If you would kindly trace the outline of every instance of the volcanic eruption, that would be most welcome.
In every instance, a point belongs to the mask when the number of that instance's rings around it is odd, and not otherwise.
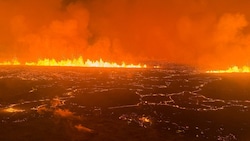
[[[201,68],[210,69],[227,68],[231,66],[241,66],[248,65],[249,55],[249,33],[248,18],[249,14],[248,9],[244,4],[237,4],[232,0],[225,5],[223,1],[209,1],[205,0],[188,2],[187,1],[137,0],[134,1],[124,0],[117,1],[113,0],[106,1],[98,0],[91,1],[85,0],[57,0],[51,1],[47,0],[34,2],[30,0],[19,0],[15,1],[0,1],[1,27],[1,34],[0,43],[1,47],[0,58],[1,62],[10,62],[14,58],[24,64],[27,62],[36,62],[45,58],[58,60],[72,60],[82,56],[84,61],[91,60],[98,60],[102,59],[108,62],[114,62],[118,63],[123,62],[137,64],[153,60],[174,63],[178,63],[192,65]],[[241,3],[249,3],[245,1]]]
[[[30,141],[39,140],[54,141],[63,140],[67,141],[132,140],[155,140],[159,141],[190,140],[212,140],[225,141],[250,140],[250,74],[250,68],[249,64],[250,56],[250,19],[249,0],[86,0],[0,0],[0,126],[0,140],[15,141]]]

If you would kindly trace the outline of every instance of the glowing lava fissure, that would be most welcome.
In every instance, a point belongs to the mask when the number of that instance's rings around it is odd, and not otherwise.
[[[88,67],[113,68],[148,68],[146,67],[148,66],[139,64],[136,65],[132,64],[128,64],[124,63],[124,62],[120,64],[113,62],[108,62],[104,61],[101,59],[98,61],[92,61],[89,59],[88,58],[85,62],[81,56],[79,58],[75,59],[70,59],[62,60],[58,61],[54,59],[40,59],[36,62],[29,62],[21,63],[16,59],[11,60],[13,61],[7,61],[0,63],[0,65],[4,66],[17,65],[34,66],[49,66],[72,67]]]
[[[207,73],[250,73],[250,67],[246,66],[240,67],[236,66],[232,66],[234,67],[231,67],[225,70],[211,70],[205,72]]]

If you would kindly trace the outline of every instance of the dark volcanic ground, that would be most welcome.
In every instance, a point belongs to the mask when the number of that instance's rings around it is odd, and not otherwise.
[[[163,69],[111,69],[89,68],[25,67],[0,67],[0,141],[79,141],[85,140],[96,141],[103,140],[116,141],[161,140],[167,141],[178,140],[217,140],[221,141],[250,140],[250,74],[207,74],[199,73],[187,67],[174,65]]]

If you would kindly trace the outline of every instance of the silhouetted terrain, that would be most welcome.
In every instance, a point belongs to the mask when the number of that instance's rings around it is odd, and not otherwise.
[[[206,74],[198,73],[189,67],[173,65],[166,68],[158,69],[106,69],[94,68],[22,67],[0,67],[0,140],[16,141],[20,141],[24,140],[29,141],[53,141],[57,140],[70,141],[75,141],[88,140],[92,141],[103,140],[125,140],[129,141],[148,140],[219,140],[223,141],[246,140],[250,140],[250,114],[249,110],[250,102],[250,74]]]

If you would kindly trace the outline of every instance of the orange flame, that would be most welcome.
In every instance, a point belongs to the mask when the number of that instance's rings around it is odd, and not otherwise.
[[[20,62],[16,59],[11,60],[13,61],[7,61],[0,63],[0,65],[20,65]]]
[[[237,66],[233,66],[233,67],[228,68],[230,69],[224,70],[214,70],[206,71],[206,73],[250,73],[250,67],[246,66],[241,67],[241,68]]]
[[[79,58],[75,59],[71,59],[62,60],[58,61],[54,59],[40,59],[36,62],[25,62],[24,65],[29,66],[64,66],[81,67],[95,67],[112,68],[145,68],[148,66],[139,64],[138,65],[130,64],[127,65],[127,64],[123,62],[122,64],[118,64],[114,62],[106,62],[101,59],[98,61],[92,61],[88,59],[85,62],[81,56]],[[1,65],[21,65],[21,63],[16,60],[12,60],[14,61],[9,61],[1,63],[0,64]]]

